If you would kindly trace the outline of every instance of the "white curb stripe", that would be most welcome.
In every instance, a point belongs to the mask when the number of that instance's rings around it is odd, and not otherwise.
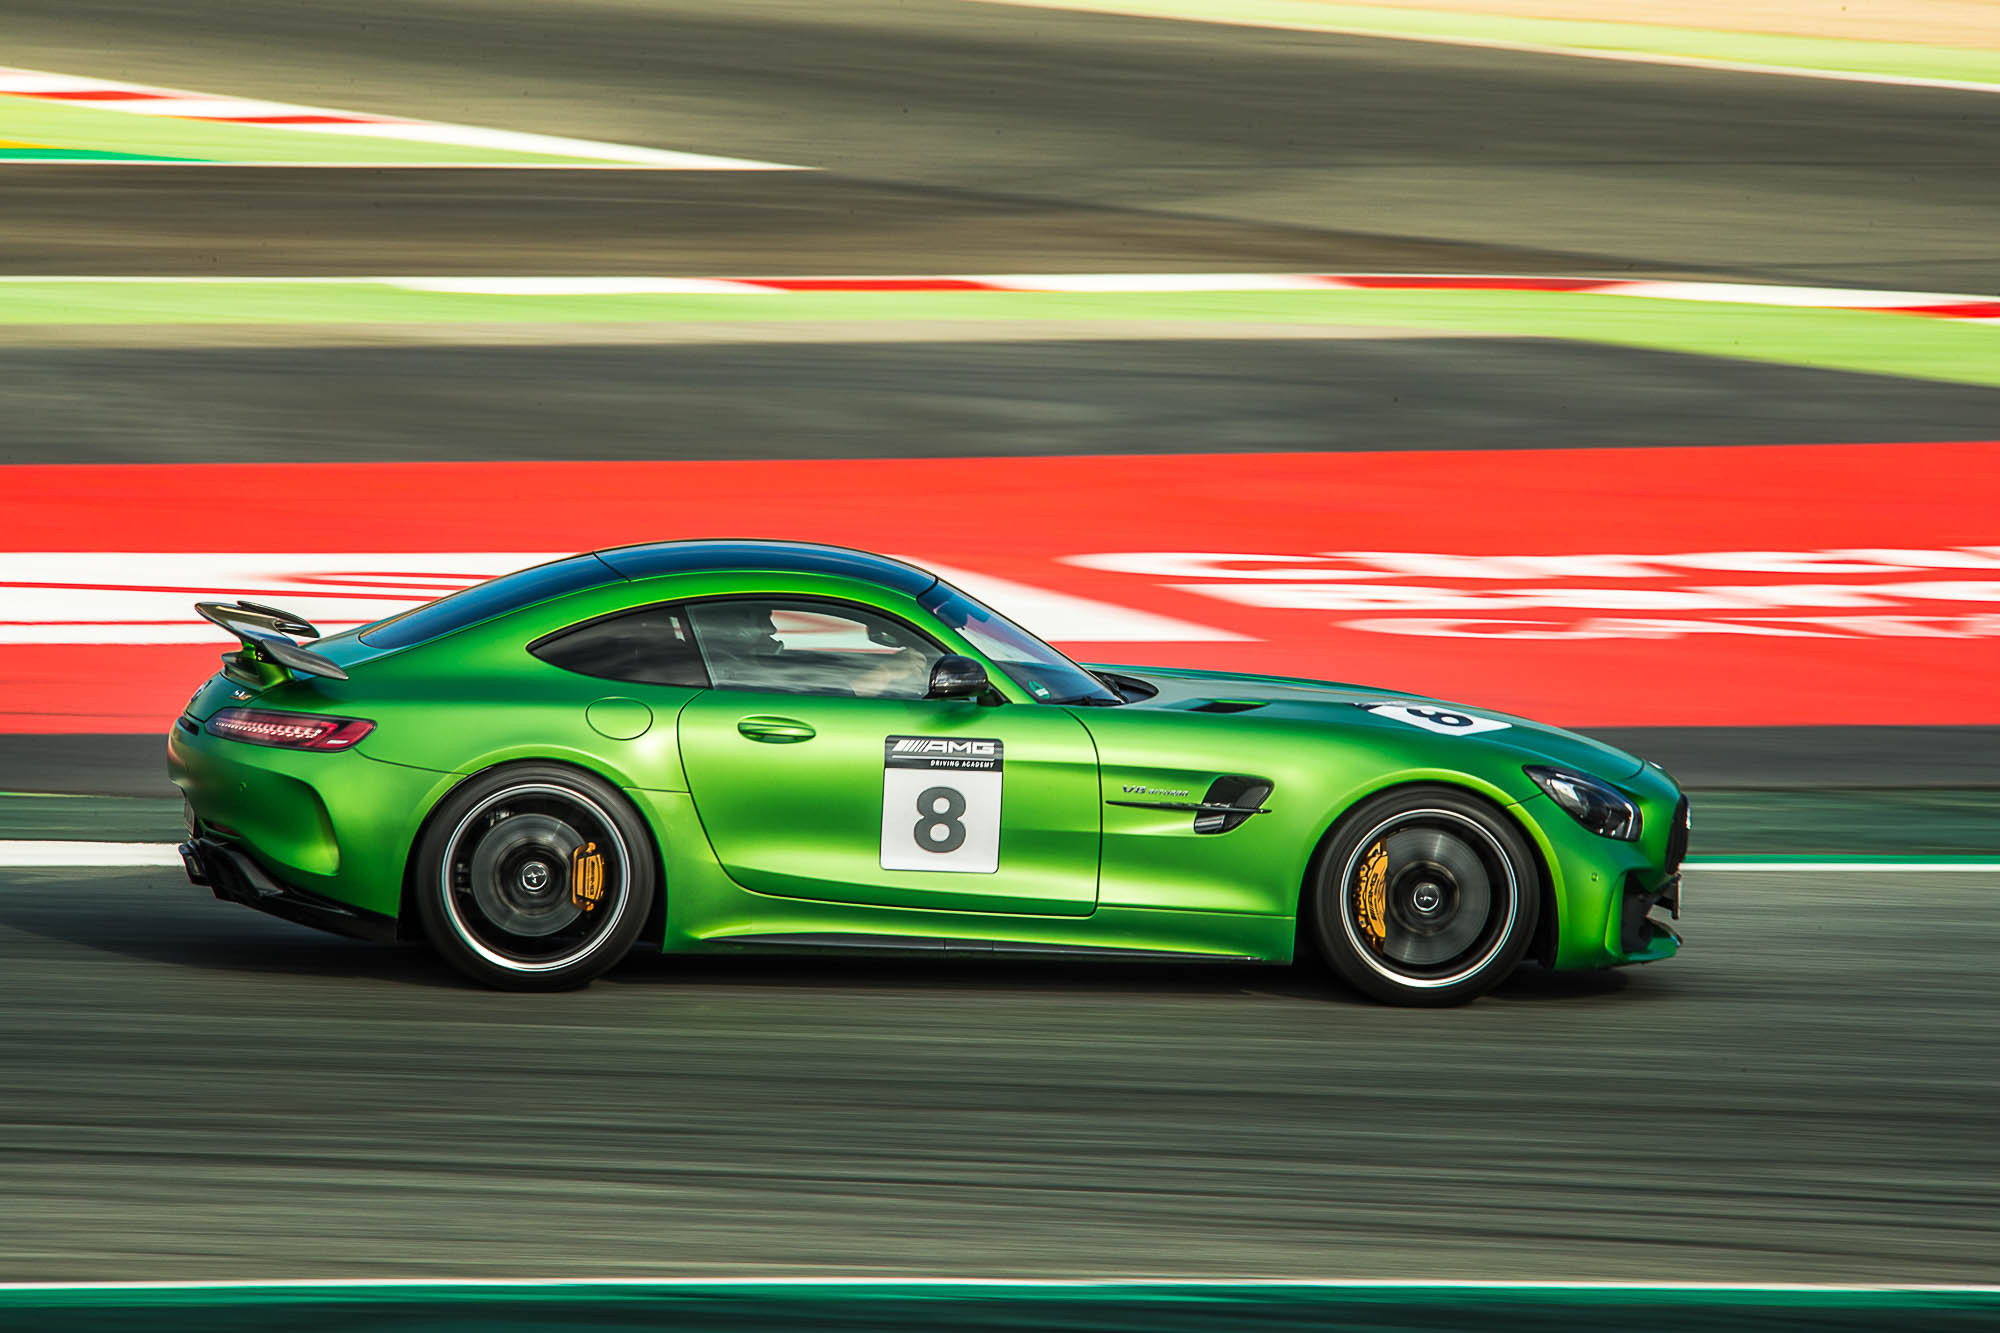
[[[1604,289],[1610,294],[1645,298],[1811,308],[1873,309],[1974,302],[1979,298],[1953,294],[1704,282],[1628,282]]]
[[[0,66],[0,95],[137,115],[246,125],[258,128],[305,133],[373,137],[549,156],[565,156],[658,169],[701,170],[804,170],[788,164],[684,152],[226,96]],[[505,167],[510,164],[499,162],[463,165]],[[213,165],[255,165],[223,162]]]
[[[1305,274],[1175,274],[1113,273],[1109,274],[1017,275],[975,275],[968,280],[984,283],[1003,290],[1054,293],[1173,293],[1320,290],[1341,285],[1339,279]]]
[[[383,280],[389,285],[405,290],[459,294],[523,296],[630,295],[778,295],[778,289],[749,282],[721,279],[660,277],[525,277],[424,278]]]

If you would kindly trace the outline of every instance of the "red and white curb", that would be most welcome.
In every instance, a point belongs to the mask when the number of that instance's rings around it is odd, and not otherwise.
[[[194,92],[88,77],[0,66],[0,95],[139,115],[367,138],[378,138],[529,154],[590,159],[601,165],[692,170],[798,170],[785,164],[666,150]],[[512,164],[504,162],[398,164],[369,162],[343,165],[388,166],[567,166],[572,164]],[[213,165],[258,165],[253,163],[218,162]]]
[[[272,554],[155,552],[0,552],[0,646],[45,644],[150,645],[213,642],[216,628],[188,614],[189,599],[226,589],[228,595],[286,602],[328,634],[357,627],[498,575],[550,561],[568,553],[465,552]],[[1104,643],[1235,643],[1249,638],[1238,632],[925,560],[924,567],[1058,640]]]
[[[428,294],[525,297],[732,296],[845,293],[858,294],[1017,293],[1063,295],[1119,295],[1367,291],[1504,292],[1588,295],[1749,306],[1885,312],[2000,325],[2000,297],[1930,292],[1689,281],[1658,281],[1559,276],[1384,273],[1216,273],[1206,274],[1084,273],[1056,274],[731,277],[635,276],[396,276],[322,277],[26,275],[0,277],[0,295],[11,287],[35,284],[311,286],[375,287]]]
[[[1339,290],[1543,292],[1782,307],[1883,311],[2000,323],[2000,298],[1936,293],[1707,282],[1598,279],[1585,277],[1455,274],[1283,274],[1279,273],[1185,274],[1112,273],[1094,274],[780,277],[726,279],[659,277],[422,277],[374,279],[405,290],[477,295],[711,295],[838,292],[881,293],[1003,292],[1057,294],[1165,294],[1287,292]]]

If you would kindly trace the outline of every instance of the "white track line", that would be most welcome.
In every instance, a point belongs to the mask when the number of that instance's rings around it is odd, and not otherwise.
[[[138,868],[179,867],[182,863],[175,845],[168,844],[62,841],[0,840],[0,868]]]
[[[1418,32],[1396,31],[1379,28],[1161,12],[1141,4],[1125,5],[1069,0],[979,0],[983,3],[1183,22],[1193,22],[1507,51],[1518,53],[1690,68],[1711,71],[1993,94],[2000,93],[2000,83],[1759,63],[1726,59]]]
[[[1985,862],[1935,861],[1825,861],[1816,860],[1768,861],[1689,860],[1684,867],[1689,871],[1714,871],[1747,872],[1772,871],[1820,873],[1866,872],[1871,873],[1906,872],[1943,873],[2000,873],[2000,858]]]

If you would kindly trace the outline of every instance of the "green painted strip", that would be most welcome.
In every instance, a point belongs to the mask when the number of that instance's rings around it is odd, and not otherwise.
[[[58,1318],[71,1333],[137,1333],[194,1327],[224,1333],[276,1327],[521,1330],[670,1327],[681,1333],[715,1330],[868,1329],[888,1333],[945,1327],[1168,1333],[1238,1327],[1280,1331],[1350,1327],[1438,1330],[1474,1327],[1500,1333],[1573,1326],[1634,1326],[1667,1333],[1801,1326],[1855,1333],[1891,1322],[1903,1333],[1986,1328],[2000,1310],[2000,1293],[1991,1288],[1919,1289],[1594,1287],[1490,1284],[1212,1282],[1050,1283],[960,1280],[898,1282],[884,1279],[785,1282],[353,1283],[0,1291],[0,1309],[24,1318]]]
[[[1553,48],[1581,53],[1612,53],[1812,71],[2000,85],[2000,51],[1909,42],[1882,42],[1843,38],[1794,36],[1615,21],[1585,21],[1325,3],[1314,0],[1024,0],[1038,6],[1222,24],[1277,27],[1461,43]]]
[[[0,841],[44,840],[171,844],[186,836],[180,797],[91,796],[71,794],[0,793]]]
[[[0,140],[22,141],[56,147],[217,163],[277,163],[307,165],[409,165],[426,163],[603,165],[600,160],[418,142],[368,136],[352,136],[118,112],[83,105],[0,95]]]
[[[0,148],[0,161],[79,161],[200,162],[204,159],[61,147],[34,147],[30,148]]]
[[[864,340],[868,323],[905,320],[1192,321],[1360,325],[1565,339],[1729,358],[2000,387],[2000,326],[1884,313],[1637,298],[1581,293],[1339,290],[1293,292],[1077,294],[1019,293],[830,293],[704,296],[640,294],[508,295],[410,290],[382,280],[103,281],[0,279],[0,324],[255,324],[666,321],[679,323],[790,321],[848,322]]]
[[[1983,861],[2000,857],[2000,790],[1986,788],[1909,786],[1902,787],[1740,788],[1693,790],[1697,851],[1703,859],[1740,860],[1755,856],[1822,862],[1846,858],[1877,862],[1894,859]]]

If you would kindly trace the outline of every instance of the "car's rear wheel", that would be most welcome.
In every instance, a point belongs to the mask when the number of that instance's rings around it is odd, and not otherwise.
[[[1462,1003],[1490,990],[1514,970],[1534,936],[1541,901],[1537,863],[1522,833],[1492,805],[1452,787],[1403,788],[1366,801],[1342,820],[1316,858],[1309,904],[1312,932],[1326,961],[1351,985],[1374,998],[1395,1004],[1440,1006]]]
[[[581,987],[614,965],[629,951],[648,914],[659,873],[650,837],[629,804],[613,786],[585,773],[556,765],[514,765],[472,778],[443,801],[417,846],[412,869],[418,909],[429,940],[448,962],[475,980],[503,989],[546,991]]]

